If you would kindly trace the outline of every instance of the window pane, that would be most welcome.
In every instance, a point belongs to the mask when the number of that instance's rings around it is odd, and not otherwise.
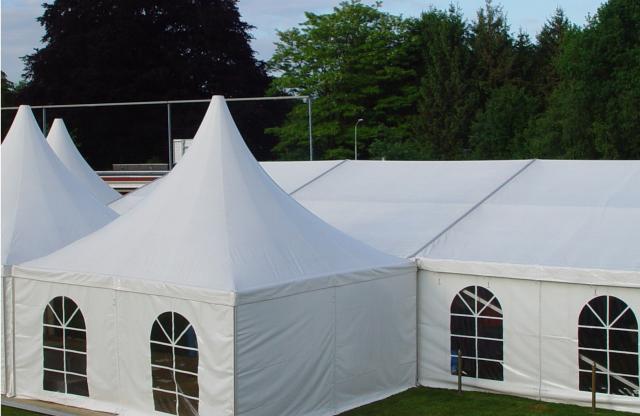
[[[48,369],[64,371],[64,353],[61,351],[44,348],[44,368]]]
[[[579,389],[582,391],[591,391],[592,385],[592,375],[590,371],[581,371],[579,374]],[[607,393],[608,389],[608,385],[607,378],[606,374],[596,373],[596,391],[600,393]]]
[[[189,399],[181,396],[177,396],[179,397],[178,410],[178,414],[181,416],[198,416],[198,400]]]
[[[628,309],[613,325],[614,328],[637,329],[638,327],[636,318],[632,310]]]
[[[582,328],[582,327],[578,329],[579,346],[586,348],[595,348],[599,349],[606,350],[606,329],[600,329]]]
[[[471,309],[472,313],[476,313],[477,312],[476,308],[475,295],[475,287],[473,286],[469,286],[461,291],[460,294],[461,296],[467,304]]]
[[[80,310],[78,310],[67,325],[67,327],[80,329],[84,329],[86,328],[84,319],[82,314]]]
[[[478,378],[503,381],[503,364],[497,362],[478,360]]]
[[[65,344],[67,350],[79,351],[86,352],[86,332],[82,331],[72,330],[66,329],[65,332],[66,335]]]
[[[462,335],[475,336],[475,318],[469,317],[451,316],[450,324],[451,326],[451,333],[457,335]]]
[[[53,325],[59,325],[61,326],[62,324],[57,318],[54,313],[49,304],[46,305],[43,318],[43,322],[44,324]]]
[[[627,304],[621,300],[615,297],[611,296],[609,298],[609,323],[611,323],[622,314],[623,311],[627,308]]]
[[[43,342],[44,346],[59,348],[63,348],[63,328],[43,327]]]
[[[67,374],[67,393],[72,394],[85,396],[89,397],[87,378],[70,374]]]
[[[606,312],[607,308],[607,296],[600,296],[590,300],[589,304],[596,314],[602,321],[605,324],[607,324],[607,316]]]
[[[192,326],[182,335],[182,337],[177,340],[176,345],[188,347],[193,348],[197,348],[197,340],[195,332]]]
[[[451,339],[451,355],[457,355],[458,349],[461,349],[462,355],[469,357],[476,357],[475,344],[475,340],[472,338],[464,338],[452,336]]]
[[[586,305],[582,310],[579,319],[579,325],[583,325],[601,327],[603,326],[602,322],[598,319],[592,310]]]
[[[477,342],[478,354],[478,358],[486,358],[490,359],[503,360],[503,354],[502,341],[491,341],[479,339]]]
[[[161,325],[169,336],[170,337],[172,337],[173,325],[173,313],[171,312],[165,312],[158,316],[157,320]]]
[[[66,362],[66,370],[72,372],[86,375],[86,355],[70,352],[65,352]]]
[[[176,372],[175,375],[178,386],[177,392],[194,397],[198,397],[199,391],[197,375],[186,374],[180,372]]]
[[[159,321],[155,321],[152,327],[151,338],[152,341],[155,341],[167,343],[171,343],[170,339],[168,339],[163,330],[158,322]],[[170,332],[168,335],[170,336]]]
[[[619,373],[633,375],[638,375],[638,354],[629,354],[613,353],[609,353],[609,370],[614,373]]]
[[[173,371],[161,368],[156,367],[152,367],[152,377],[153,387],[171,391],[175,391],[175,384],[173,378]]]
[[[77,306],[74,301],[67,297],[64,297],[64,318],[63,318],[65,323],[69,320],[77,308]]]
[[[483,304],[483,309],[481,309],[481,313],[480,314],[481,316],[496,317],[502,317],[502,310],[499,301],[495,297],[488,306],[487,304],[486,308]]]
[[[462,358],[462,375],[466,377],[476,377],[476,360],[474,359],[466,358]]]
[[[610,394],[632,396],[638,396],[638,377],[619,377],[609,376],[610,387]]]
[[[609,332],[609,348],[612,350],[638,352],[638,333],[631,331],[620,331],[611,329]]]
[[[47,371],[45,369],[43,379],[43,389],[49,391],[54,391],[64,393],[65,389],[64,374],[55,372]]]
[[[54,312],[55,312],[60,320],[63,320],[63,307],[62,309],[63,298],[61,297],[57,297],[53,299],[52,299],[49,304]]]
[[[478,336],[483,337],[491,338],[502,339],[503,335],[503,331],[502,320],[496,319],[488,319],[478,318]]]
[[[173,393],[167,393],[155,390],[153,390],[154,406],[156,411],[173,414],[176,414],[176,395]]]
[[[184,348],[175,347],[175,368],[186,371],[197,373],[198,365],[198,353],[197,351],[182,349]]]
[[[606,367],[607,359],[607,351],[593,351],[580,349],[578,353],[586,358],[586,360],[580,357],[579,358],[579,369],[584,370],[591,371],[592,367],[591,361],[594,361],[598,364],[602,366]]]
[[[460,295],[456,295],[452,303],[451,308],[451,313],[469,315],[473,315],[473,311],[471,311],[463,301]]]
[[[153,364],[160,365],[173,368],[173,354],[172,347],[154,343],[152,341],[151,345],[151,363]]]
[[[178,338],[187,327],[189,323],[183,316],[177,313],[174,313],[174,342]]]

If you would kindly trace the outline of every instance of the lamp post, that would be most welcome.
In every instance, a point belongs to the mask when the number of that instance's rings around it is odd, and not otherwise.
[[[354,132],[354,160],[358,160],[357,141],[357,131],[358,125],[359,123],[364,121],[365,120],[361,118],[359,119],[358,119],[355,125]]]

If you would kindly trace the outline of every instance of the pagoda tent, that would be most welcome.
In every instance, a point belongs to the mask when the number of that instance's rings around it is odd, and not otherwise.
[[[591,405],[591,367],[596,367],[597,406],[640,413],[639,382],[638,319],[640,315],[640,161],[590,161],[536,160],[510,182],[418,253],[419,354],[419,381],[424,386],[451,388],[456,386],[457,350],[462,352],[463,382],[466,388],[520,395],[537,399]]]
[[[10,266],[48,254],[100,228],[114,219],[118,215],[86,192],[84,187],[65,167],[47,144],[30,108],[23,105],[19,109],[1,147],[2,214],[2,249],[3,309],[4,313],[3,338],[4,353],[2,357],[2,393],[12,394],[13,386],[11,365],[12,337],[12,279],[8,277]]]
[[[377,251],[326,224],[292,199],[268,176],[251,155],[233,121],[223,98],[214,96],[189,152],[160,185],[133,209],[100,230],[48,256],[14,267],[16,302],[16,389],[19,396],[126,414],[152,413],[238,415],[332,415],[385,397],[416,385],[415,317],[415,264]],[[60,370],[61,353],[51,347],[67,341],[59,332],[43,337],[42,326],[72,330],[71,349],[62,351],[70,366]]]
[[[47,137],[47,141],[55,153],[69,171],[79,179],[93,194],[101,202],[106,205],[119,198],[121,195],[100,178],[92,168],[90,167],[82,156],[73,142],[62,119],[56,118],[53,122]]]
[[[153,192],[161,183],[163,177],[160,177],[125,195],[109,204],[109,207],[120,215],[124,214],[132,209]]]

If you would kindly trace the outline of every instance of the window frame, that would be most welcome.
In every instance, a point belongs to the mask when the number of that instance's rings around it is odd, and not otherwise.
[[[43,375],[42,376],[42,386],[43,390],[88,397],[90,397],[88,384],[87,367],[88,358],[87,345],[87,331],[83,313],[77,303],[72,299],[66,296],[58,296],[51,299],[44,308],[42,325],[43,329],[42,350],[43,355],[42,360]],[[67,356],[70,354],[84,356],[83,361],[84,369],[84,373],[73,371],[67,369]],[[62,374],[63,380],[64,391],[47,387],[47,372],[53,373]],[[56,351],[62,353],[62,370],[55,368],[47,367],[47,351]],[[81,341],[84,351],[68,346],[68,331],[73,331],[84,333],[84,339]],[[47,344],[47,328],[60,330],[62,334],[60,338],[62,347],[55,347]],[[69,376],[71,376],[83,379],[83,386],[87,393],[69,392]],[[82,319],[82,328],[71,324],[72,320],[79,314]],[[50,310],[57,324],[52,324],[47,322],[47,311]],[[66,309],[68,301],[75,309],[68,318]],[[56,307],[55,303],[57,299],[60,299],[61,311],[56,311]]]

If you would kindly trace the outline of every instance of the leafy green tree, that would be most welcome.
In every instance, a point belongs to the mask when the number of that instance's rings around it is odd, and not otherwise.
[[[471,60],[468,29],[460,10],[451,6],[447,12],[433,9],[423,14],[415,24],[419,36],[423,67],[421,73],[422,77],[419,90],[418,113],[415,124],[417,136],[419,140],[417,152],[414,158],[442,159],[457,159],[463,156],[466,139],[468,135],[474,108],[471,98],[472,86],[469,81],[471,73]]]
[[[477,159],[507,159],[527,157],[528,153],[525,142],[524,133],[537,109],[537,100],[526,92],[524,88],[508,84],[493,91],[483,110],[477,114],[476,118],[471,128],[471,134],[470,138],[472,150],[472,156]]]
[[[598,158],[613,159],[640,158],[640,64],[640,3],[634,0],[610,0],[602,5],[584,29],[568,31],[562,40],[561,51],[555,65],[560,81],[551,95],[547,109],[538,119],[527,134],[529,147],[536,156],[563,158]]]
[[[364,118],[358,129],[359,157],[383,156],[372,152],[370,145],[375,140],[395,141],[408,134],[410,127],[407,117],[415,112],[416,78],[412,55],[405,46],[408,41],[405,20],[380,11],[380,3],[366,5],[357,0],[342,3],[329,14],[306,13],[306,21],[295,28],[278,33],[279,39],[275,53],[269,63],[270,69],[281,74],[271,85],[274,90],[309,95],[315,98],[313,103],[314,149],[316,158],[353,158],[354,125],[359,118]],[[299,105],[290,112],[283,126],[269,130],[281,138],[274,151],[283,159],[301,159],[307,157],[306,112]]]
[[[93,1],[75,0],[56,0],[43,5],[45,13],[38,19],[45,29],[44,47],[26,57],[26,78],[30,83],[20,95],[20,102],[36,104],[207,98],[214,94],[238,97],[263,96],[270,81],[263,63],[256,60],[249,44],[251,26],[241,20],[236,0],[114,0]],[[67,124],[76,128],[84,141],[90,141],[85,153],[94,166],[106,168],[111,162],[141,160],[166,154],[166,115],[164,107],[144,108],[139,107],[88,112],[89,110],[53,114],[71,118]],[[250,111],[239,109],[240,127],[257,156],[268,155],[274,141],[264,137],[265,120],[271,116],[260,105]],[[179,125],[196,126],[201,111],[181,112],[175,107],[174,127],[179,131]],[[188,137],[194,131],[188,131],[182,137]]]
[[[536,37],[537,42],[534,61],[536,70],[532,85],[538,95],[544,99],[548,98],[560,81],[560,77],[556,68],[557,62],[565,36],[570,32],[574,32],[578,29],[571,24],[561,8],[557,8],[553,16],[546,21],[540,32]]]

